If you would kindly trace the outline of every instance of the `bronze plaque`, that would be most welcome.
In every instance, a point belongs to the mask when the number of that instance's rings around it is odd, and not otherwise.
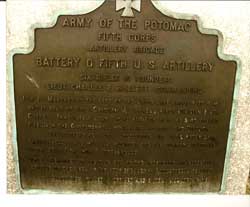
[[[201,34],[196,20],[175,19],[164,15],[156,9],[150,0],[122,1],[124,0],[110,1],[106,0],[101,7],[92,12],[82,15],[61,15],[53,28],[35,28],[35,49],[29,54],[15,54],[13,59],[17,136],[21,184],[23,189],[44,189],[58,191],[144,192],[219,192],[221,187],[227,143],[236,69],[236,61],[227,61],[220,59],[217,53],[218,43],[218,35]]]

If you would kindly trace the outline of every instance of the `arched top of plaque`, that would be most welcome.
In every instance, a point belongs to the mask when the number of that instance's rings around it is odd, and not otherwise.
[[[96,21],[94,25],[93,19],[104,18],[110,21],[106,24],[110,24],[106,28],[111,30],[114,29],[116,30],[121,28],[114,28],[115,23],[111,20],[126,19],[137,19],[135,20],[129,20],[127,21],[137,22],[137,27],[130,30],[135,32],[138,31],[166,33],[188,33],[196,35],[200,33],[203,37],[208,36],[217,42],[218,47],[214,48],[215,54],[224,60],[234,60],[235,64],[237,57],[224,54],[222,50],[222,33],[215,29],[207,29],[202,27],[199,17],[195,15],[181,14],[175,13],[167,10],[168,14],[165,14],[161,11],[157,7],[158,2],[153,0],[105,0],[98,8],[84,14],[62,15],[63,14],[58,15],[56,22],[53,26],[44,27],[42,23],[31,26],[37,32],[44,29],[49,29],[58,28],[61,26],[66,27],[88,29],[92,32],[98,28],[105,28],[105,26],[101,27]],[[36,43],[36,36],[35,34],[34,41],[29,43],[34,46],[29,48],[33,48],[29,53],[33,52],[39,43]],[[69,21],[60,22],[67,16],[71,20]],[[128,25],[121,29],[125,30],[129,30]],[[15,50],[18,51],[28,52],[27,50]],[[86,16],[92,17],[88,19],[84,18]],[[119,24],[123,24],[120,21]],[[104,24],[104,19],[102,23]]]

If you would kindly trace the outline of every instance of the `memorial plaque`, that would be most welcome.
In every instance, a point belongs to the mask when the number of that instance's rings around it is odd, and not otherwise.
[[[177,19],[163,14],[155,8],[150,0],[118,1],[106,1],[94,11],[84,15],[61,15],[53,28],[35,28],[34,50],[28,54],[14,54],[13,59],[15,102],[18,150],[21,184],[23,189],[41,189],[59,191],[140,192],[219,192],[221,187],[228,136],[236,69],[236,62],[221,59],[218,54],[218,35],[201,33],[196,20]]]

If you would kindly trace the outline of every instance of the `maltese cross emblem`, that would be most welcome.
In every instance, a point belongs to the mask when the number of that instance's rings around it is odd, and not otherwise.
[[[122,16],[129,17],[134,17],[134,14],[132,9],[134,9],[138,11],[139,13],[141,9],[141,0],[116,0],[116,11],[118,11],[122,9],[124,9],[123,14],[122,12]]]

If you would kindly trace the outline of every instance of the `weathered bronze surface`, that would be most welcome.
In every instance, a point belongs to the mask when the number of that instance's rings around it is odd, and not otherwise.
[[[164,15],[148,0],[142,0],[141,6],[132,4],[132,11],[124,5],[117,5],[117,12],[115,1],[107,1],[99,8],[89,14],[60,16],[54,28],[36,28],[35,33],[35,49],[29,54],[15,54],[13,58],[17,136],[21,182],[23,189],[43,189],[64,191],[69,190],[75,191],[152,192],[198,192],[215,192],[220,190],[227,144],[236,68],[236,62],[220,60],[217,53],[218,39],[216,35],[201,34],[195,20],[175,19]]]
[[[250,196],[250,171],[249,173],[248,182],[247,183],[246,194],[249,194]]]

